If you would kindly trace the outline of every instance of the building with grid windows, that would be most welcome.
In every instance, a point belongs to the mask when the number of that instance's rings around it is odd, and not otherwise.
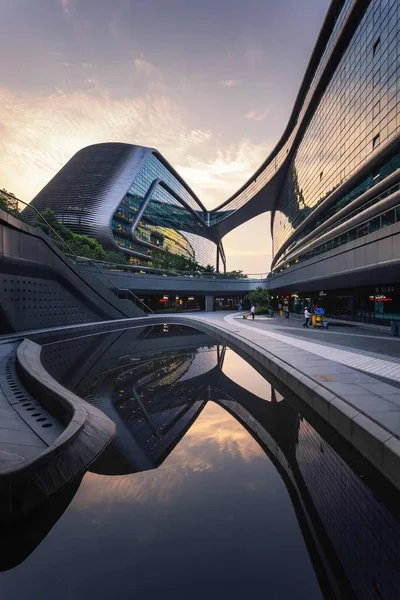
[[[400,312],[400,6],[399,0],[332,0],[313,51],[285,131],[275,148],[253,176],[230,198],[214,210],[208,212],[177,174],[156,151],[122,144],[102,144],[84,149],[73,158],[32,202],[39,208],[50,205],[69,227],[95,235],[104,245],[122,248],[139,262],[148,260],[154,248],[195,257],[202,265],[216,260],[218,268],[225,262],[221,239],[236,227],[261,213],[270,212],[273,253],[272,270],[264,286],[286,297],[321,298],[328,304],[332,300],[331,312],[339,310],[386,316]]]
[[[60,221],[73,231],[94,237],[107,249],[121,250],[130,255],[132,263],[146,265],[150,263],[154,251],[164,252],[185,257],[202,265],[216,264],[217,250],[224,264],[225,259],[221,242],[217,241],[207,225],[207,211],[195,194],[163,157],[155,149],[120,143],[104,143],[90,146],[78,151],[32,201],[32,205],[39,210],[52,209]]]

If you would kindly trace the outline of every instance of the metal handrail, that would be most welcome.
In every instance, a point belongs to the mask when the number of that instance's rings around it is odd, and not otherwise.
[[[92,262],[98,263],[106,268],[124,271],[128,270],[138,275],[147,275],[151,274],[171,276],[192,276],[198,278],[227,279],[231,279],[239,281],[244,281],[252,278],[261,280],[266,279],[269,273],[244,274],[247,277],[239,278],[227,274],[214,272],[192,271],[168,270],[155,267],[148,267],[140,265],[133,265],[121,263],[112,263],[95,259],[91,259]],[[78,257],[82,259],[86,257]]]
[[[69,253],[77,259],[81,261],[83,257],[79,257],[69,245],[62,237],[50,224],[36,208],[28,203],[18,198],[17,201],[20,202],[30,209],[34,211],[34,213],[40,217],[40,218],[45,224],[54,234],[69,251]],[[119,289],[112,281],[100,268],[93,260],[85,257],[84,260],[95,267],[103,277],[105,277],[110,284],[119,292],[126,291],[121,289]],[[129,291],[131,296],[151,313],[155,312],[148,306],[148,305],[139,298],[130,290]],[[3,195],[10,195],[3,192]],[[68,258],[68,254],[64,252],[64,253]],[[23,216],[21,220],[24,220]]]

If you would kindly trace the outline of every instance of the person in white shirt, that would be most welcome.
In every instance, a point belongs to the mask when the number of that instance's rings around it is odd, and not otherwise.
[[[309,327],[309,321],[312,315],[311,314],[308,310],[308,307],[305,307],[304,313],[305,321],[303,325],[303,327]]]
[[[254,303],[251,307],[251,312],[250,310],[252,317],[252,318],[254,321],[256,309]]]

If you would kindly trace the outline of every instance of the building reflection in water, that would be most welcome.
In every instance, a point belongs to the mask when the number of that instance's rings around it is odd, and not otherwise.
[[[114,441],[92,466],[91,471],[101,475],[122,475],[156,468],[162,464],[201,413],[208,402],[216,403],[241,423],[271,460],[287,487],[311,558],[322,588],[329,597],[356,598],[400,598],[400,529],[396,505],[398,494],[342,440],[287,391],[278,391],[237,354],[206,335],[180,326],[160,326],[85,338],[45,346],[42,357],[45,365],[59,381],[103,410],[117,425],[117,435]],[[49,516],[54,513],[54,523],[65,508],[47,512],[48,517],[41,536],[30,536],[30,544],[26,544],[19,528],[21,543],[28,555],[50,529]],[[33,515],[30,523],[24,523],[24,530],[41,528],[40,521]],[[13,567],[13,558],[3,564],[3,569]],[[361,471],[365,474],[362,480],[356,473]],[[20,552],[14,564],[23,559]]]

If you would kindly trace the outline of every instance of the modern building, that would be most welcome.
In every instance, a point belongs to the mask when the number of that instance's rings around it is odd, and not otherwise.
[[[33,201],[39,209],[50,205],[69,227],[95,235],[104,245],[124,248],[138,261],[148,260],[155,247],[193,257],[203,264],[216,260],[218,268],[224,261],[221,239],[233,229],[261,213],[270,212],[273,250],[272,271],[265,284],[267,288],[291,302],[321,298],[331,313],[344,312],[387,316],[400,312],[400,4],[398,0],[332,0],[314,48],[285,131],[274,150],[253,176],[232,197],[212,211],[207,211],[179,176],[156,151],[122,144],[104,144],[84,149],[73,158]]]
[[[389,318],[400,312],[400,11],[399,0],[332,0],[315,46],[285,132],[273,152],[250,180],[231,198],[212,213],[211,224],[220,237],[245,220],[267,210],[271,211],[271,235],[273,243],[272,271],[266,286],[293,303],[320,299],[331,314],[346,313],[356,316],[379,316]]]
[[[163,157],[155,149],[120,143],[104,143],[90,146],[78,151],[32,201],[32,205],[40,211],[49,208],[53,210],[60,221],[73,231],[95,237],[106,249],[121,250],[130,255],[132,264],[149,265],[155,251],[178,255],[197,262],[201,265],[216,264],[218,252],[224,265],[225,259],[222,244],[216,240],[207,225],[207,211],[195,194]]]

